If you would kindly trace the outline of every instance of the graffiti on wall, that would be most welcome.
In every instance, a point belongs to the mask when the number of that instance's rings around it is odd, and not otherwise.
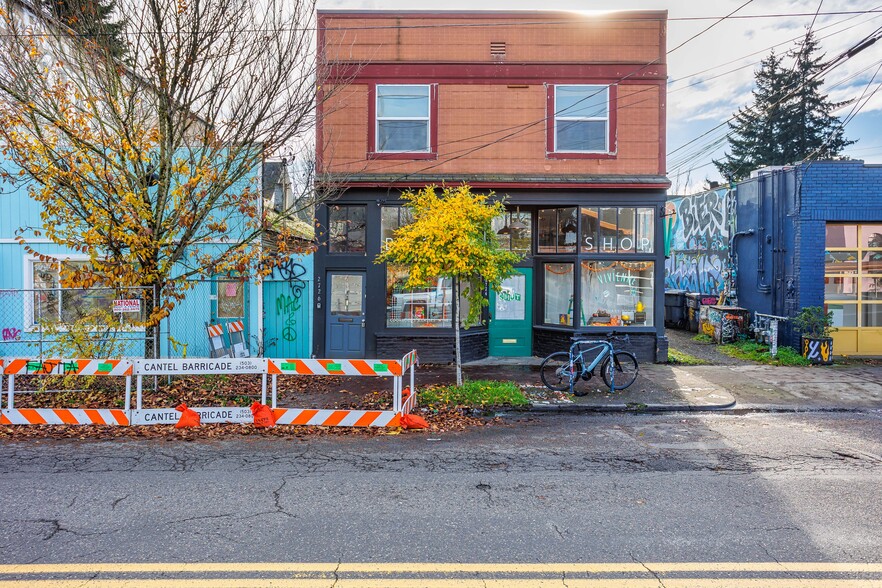
[[[302,306],[302,296],[307,284],[302,278],[307,272],[305,266],[290,260],[278,268],[280,275],[289,285],[290,294],[279,294],[276,299],[276,313],[284,322],[282,333],[283,340],[292,342],[297,340],[297,314]]]
[[[720,189],[670,200],[666,210],[670,253],[665,265],[665,288],[714,295],[724,290],[729,262],[729,230],[726,217],[728,190]]]
[[[19,341],[21,338],[22,329],[12,328],[3,328],[2,331],[2,339],[4,342],[9,341]]]

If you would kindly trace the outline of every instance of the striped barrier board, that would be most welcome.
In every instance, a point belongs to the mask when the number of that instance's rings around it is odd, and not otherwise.
[[[402,371],[405,372],[413,366],[415,365],[419,365],[419,361],[418,356],[415,349],[404,356],[401,362],[402,367]]]
[[[416,401],[417,397],[416,394],[411,394],[410,388],[405,388],[402,393],[402,406],[401,413],[406,414],[411,413],[416,407]]]
[[[133,374],[133,364],[130,360],[107,359],[50,359],[46,360],[12,359],[3,368],[3,375],[66,375],[89,376],[128,376]]]
[[[44,409],[5,409],[0,412],[0,425],[38,425],[42,424],[61,425],[117,425],[126,426],[130,424],[125,410],[117,409]]]
[[[328,376],[344,375],[355,376],[401,376],[403,372],[400,361],[393,360],[313,359],[268,359],[268,373],[272,375],[305,375]]]
[[[227,328],[230,333],[235,333],[244,331],[244,323],[241,321],[236,321],[228,323]]]
[[[314,409],[278,408],[273,410],[277,425],[345,426],[360,427],[393,427],[400,426],[400,415],[392,411],[348,410],[326,410]]]
[[[209,337],[214,337],[223,336],[223,329],[222,325],[208,325],[206,327]]]
[[[200,423],[204,424],[213,423],[253,423],[253,416],[249,407],[188,407],[200,415]],[[177,424],[182,414],[174,408],[161,408],[159,409],[138,409],[132,410],[131,425],[146,425]]]

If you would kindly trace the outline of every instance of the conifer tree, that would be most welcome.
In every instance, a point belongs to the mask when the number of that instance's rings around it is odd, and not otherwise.
[[[729,150],[722,160],[714,160],[715,165],[724,178],[733,181],[744,178],[754,169],[768,165],[785,165],[808,159],[832,158],[839,157],[845,147],[853,143],[845,138],[843,129],[838,118],[831,113],[848,103],[830,101],[827,95],[820,93],[823,82],[822,74],[826,66],[822,55],[817,55],[819,45],[810,31],[800,45],[786,54],[794,62],[789,66],[773,52],[764,60],[755,75],[754,101],[752,105],[739,109],[730,123]]]
[[[126,59],[127,47],[124,35],[124,22],[118,13],[116,0],[42,0],[43,5],[50,15],[79,34],[106,50],[114,57],[118,59]]]

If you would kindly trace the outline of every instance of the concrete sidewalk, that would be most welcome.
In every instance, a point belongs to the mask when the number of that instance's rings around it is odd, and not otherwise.
[[[533,409],[539,411],[610,411],[633,410],[666,411],[718,410],[731,409],[779,411],[844,410],[882,410],[882,366],[861,364],[805,367],[777,367],[737,361],[722,365],[706,365],[692,366],[641,363],[637,381],[628,389],[611,394],[599,377],[577,384],[577,391],[585,392],[585,396],[550,395],[541,383],[538,370],[541,358],[489,358],[464,365],[465,377],[514,380],[534,399]],[[448,383],[453,375],[453,366],[432,366],[418,371],[420,382],[433,379],[435,383]]]

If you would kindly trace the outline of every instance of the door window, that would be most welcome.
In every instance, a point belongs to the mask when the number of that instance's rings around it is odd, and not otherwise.
[[[331,274],[330,299],[330,311],[332,315],[343,316],[360,316],[363,311],[363,277],[360,275],[353,275]]]

